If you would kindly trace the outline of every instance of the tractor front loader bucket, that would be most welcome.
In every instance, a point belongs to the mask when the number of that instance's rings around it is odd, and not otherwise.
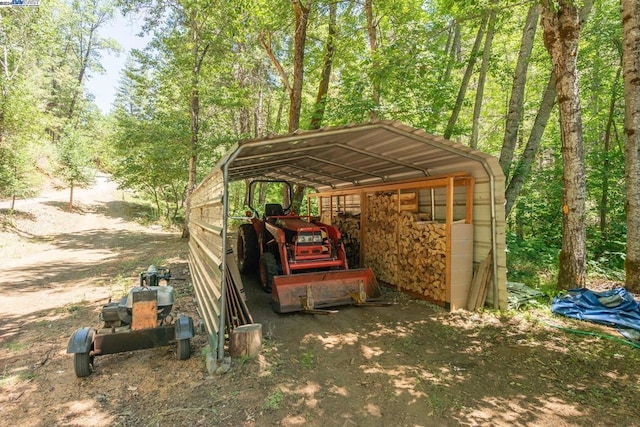
[[[340,270],[277,276],[273,278],[272,294],[274,310],[279,313],[283,313],[300,311],[321,313],[324,308],[346,305],[363,305],[381,298],[381,290],[372,270],[368,268],[362,269]]]

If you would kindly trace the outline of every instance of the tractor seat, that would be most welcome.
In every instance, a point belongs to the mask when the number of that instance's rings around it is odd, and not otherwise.
[[[283,208],[281,204],[266,204],[265,207],[265,211],[264,213],[265,217],[274,216],[283,216],[284,212]]]

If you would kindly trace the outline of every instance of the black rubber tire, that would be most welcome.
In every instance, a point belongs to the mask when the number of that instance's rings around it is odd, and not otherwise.
[[[91,373],[92,357],[90,357],[89,353],[74,353],[74,370],[77,377],[88,377]]]
[[[265,291],[266,292],[271,293],[272,289],[273,279],[274,276],[278,275],[278,266],[275,257],[272,253],[265,252],[260,259],[259,265],[260,281]]]
[[[178,340],[177,343],[177,356],[178,360],[185,360],[189,358],[191,354],[190,343],[190,339],[186,339]]]
[[[243,274],[250,274],[255,273],[258,267],[259,259],[258,237],[252,224],[242,224],[238,230],[237,243],[237,261],[239,270]]]

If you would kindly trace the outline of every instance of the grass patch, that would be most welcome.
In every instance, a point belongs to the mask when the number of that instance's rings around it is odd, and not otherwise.
[[[11,342],[7,344],[6,343],[5,347],[8,351],[14,353],[19,352],[25,349],[28,346],[24,343],[20,342]]]
[[[307,350],[300,358],[300,363],[303,367],[307,368],[311,368],[313,365],[314,360],[314,356],[312,350]]]
[[[56,313],[68,314],[72,316],[76,316],[80,311],[82,308],[82,304],[85,302],[83,301],[80,303],[70,303],[56,309]]]
[[[24,381],[29,381],[37,377],[36,373],[30,372],[21,372],[13,375],[6,376],[0,377],[0,387],[8,386],[9,385]]]
[[[278,410],[281,406],[283,402],[284,398],[283,392],[279,389],[270,394],[265,400],[263,405],[263,409],[268,410]]]

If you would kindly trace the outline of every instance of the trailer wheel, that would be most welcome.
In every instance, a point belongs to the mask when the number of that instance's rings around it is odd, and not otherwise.
[[[237,259],[240,272],[244,274],[250,274],[255,272],[258,266],[259,257],[258,238],[252,224],[242,224],[238,230],[237,243]]]
[[[88,377],[91,373],[92,357],[90,357],[89,353],[74,353],[74,370],[77,377]]]
[[[268,252],[265,252],[260,259],[259,266],[260,277],[261,283],[265,291],[266,292],[270,293],[272,289],[273,277],[278,274],[278,266],[275,258],[273,254]]]
[[[177,341],[177,354],[178,360],[185,360],[189,358],[191,353],[190,348],[190,339],[186,338],[188,339],[182,339]]]

